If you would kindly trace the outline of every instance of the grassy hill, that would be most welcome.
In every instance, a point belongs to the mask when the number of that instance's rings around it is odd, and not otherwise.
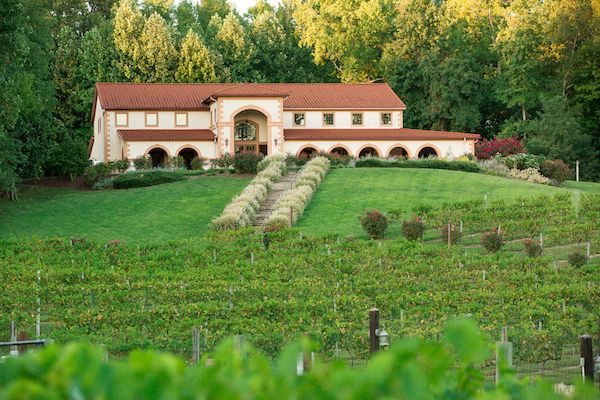
[[[331,171],[322,184],[301,218],[296,225],[303,233],[319,235],[336,233],[343,237],[350,236],[365,237],[359,221],[360,216],[370,209],[377,209],[381,211],[404,210],[408,216],[415,206],[432,206],[459,201],[483,199],[486,194],[489,201],[500,200],[514,200],[518,198],[539,195],[550,195],[577,190],[600,193],[600,184],[586,183],[566,182],[564,189],[494,176],[454,171],[421,169],[369,168],[357,168],[355,169],[339,169]]]
[[[230,177],[204,177],[202,178],[138,189],[85,192],[70,189],[48,188],[25,186],[21,193],[19,202],[0,201],[0,238],[19,236],[58,237],[78,237],[101,241],[119,240],[134,244],[151,243],[202,236],[208,229],[210,221],[221,212],[226,203],[248,183],[249,179]]]

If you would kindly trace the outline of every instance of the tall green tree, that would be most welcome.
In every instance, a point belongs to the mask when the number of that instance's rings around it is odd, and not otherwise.
[[[216,80],[215,67],[211,54],[200,38],[197,33],[190,29],[181,44],[178,67],[176,73],[176,79],[180,82],[213,82]]]
[[[163,18],[159,14],[155,12],[147,19],[145,23],[139,39],[140,49],[139,68],[143,75],[144,82],[168,82],[173,81],[178,56],[172,31]]]
[[[251,62],[255,54],[255,49],[253,43],[248,39],[246,30],[239,17],[233,13],[229,13],[222,21],[216,33],[213,43],[213,48],[218,52],[222,64],[218,67],[220,80],[236,82],[253,81],[260,79],[260,76],[252,69]],[[215,28],[219,21],[216,16],[211,20],[208,31]]]
[[[133,80],[139,80],[142,74],[138,66],[142,56],[142,50],[140,41],[140,37],[143,29],[145,20],[139,8],[134,0],[121,0],[115,10],[113,35],[114,45],[119,54],[118,66],[125,78]]]

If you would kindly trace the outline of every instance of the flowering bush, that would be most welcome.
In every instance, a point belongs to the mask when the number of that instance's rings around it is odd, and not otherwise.
[[[495,228],[493,231],[487,232],[483,234],[481,244],[488,252],[493,253],[498,252],[501,248],[503,244],[503,240],[501,235]]]
[[[425,225],[422,221],[422,219],[418,217],[414,217],[414,218],[408,221],[404,221],[402,224],[401,231],[402,235],[409,240],[415,241],[416,240],[421,239],[424,233],[425,229]]]
[[[541,163],[540,170],[541,174],[549,178],[557,181],[562,182],[572,177],[572,173],[571,169],[568,164],[567,164],[561,160],[546,160]]]
[[[494,138],[491,140],[484,139],[476,143],[475,152],[478,159],[488,159],[493,157],[497,154],[501,154],[502,156],[506,156],[514,154],[523,153],[524,150],[523,145],[518,139],[512,138]]]
[[[524,180],[532,183],[547,184],[550,182],[550,179],[540,174],[538,170],[534,168],[529,168],[524,170],[512,169],[509,170],[508,176],[515,178]]]
[[[532,168],[539,170],[540,166],[544,160],[544,156],[532,155],[533,154],[520,153],[508,157],[502,158],[503,163],[510,169],[517,169],[522,170]]]
[[[388,218],[377,210],[373,210],[368,212],[362,217],[360,221],[362,226],[369,236],[373,239],[379,239],[383,237],[386,230],[388,226]]]
[[[529,239],[524,239],[524,243],[526,254],[527,252],[528,257],[534,258],[536,257],[540,257],[542,254],[543,249],[540,243],[531,239],[532,238],[527,238]]]
[[[321,156],[310,159],[304,166],[297,175],[294,187],[285,191],[279,198],[274,205],[273,210],[265,222],[264,227],[266,231],[272,231],[281,229],[292,226],[305,209],[314,193],[325,176],[330,167],[330,161],[326,158]]]

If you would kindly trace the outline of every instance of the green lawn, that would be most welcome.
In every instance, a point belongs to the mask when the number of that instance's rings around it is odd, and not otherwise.
[[[481,199],[486,195],[489,200],[505,199],[509,200],[525,196],[558,193],[562,191],[577,189],[583,191],[600,193],[600,183],[565,182],[565,188],[559,188],[499,177],[480,174],[441,170],[381,168],[333,169],[321,185],[308,207],[296,226],[304,233],[317,235],[336,233],[343,237],[352,235],[359,237],[365,236],[358,218],[365,212],[372,209],[386,211],[402,209],[409,213],[413,207],[421,205],[437,205],[447,202]]]
[[[236,193],[242,190],[249,180],[231,177],[208,177],[138,189],[85,192],[68,189],[47,188],[24,186],[19,202],[0,201],[0,238],[19,236],[58,237],[79,237],[102,241],[119,240],[127,243],[140,244],[202,236],[208,229],[210,221],[221,212],[223,208]]]

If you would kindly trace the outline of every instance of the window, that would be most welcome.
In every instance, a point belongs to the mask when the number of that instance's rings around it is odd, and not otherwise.
[[[116,126],[127,126],[128,124],[128,113],[124,112],[120,112],[122,113],[116,113]]]
[[[352,116],[352,125],[362,125],[363,123],[363,114],[361,113],[353,113]]]
[[[323,124],[326,125],[334,125],[334,114],[332,113],[324,113],[323,116]]]
[[[256,141],[256,128],[254,124],[247,122],[236,123],[235,130],[235,135],[234,139],[237,141]]]
[[[384,125],[391,125],[392,123],[392,114],[390,113],[382,113],[381,116],[381,124]]]
[[[294,125],[299,126],[304,126],[305,124],[305,114],[303,113],[294,113]]]
[[[188,124],[188,114],[186,113],[175,113],[175,125],[178,126],[187,126]]]
[[[146,126],[157,126],[158,124],[158,113],[147,113],[145,114],[146,122]]]

